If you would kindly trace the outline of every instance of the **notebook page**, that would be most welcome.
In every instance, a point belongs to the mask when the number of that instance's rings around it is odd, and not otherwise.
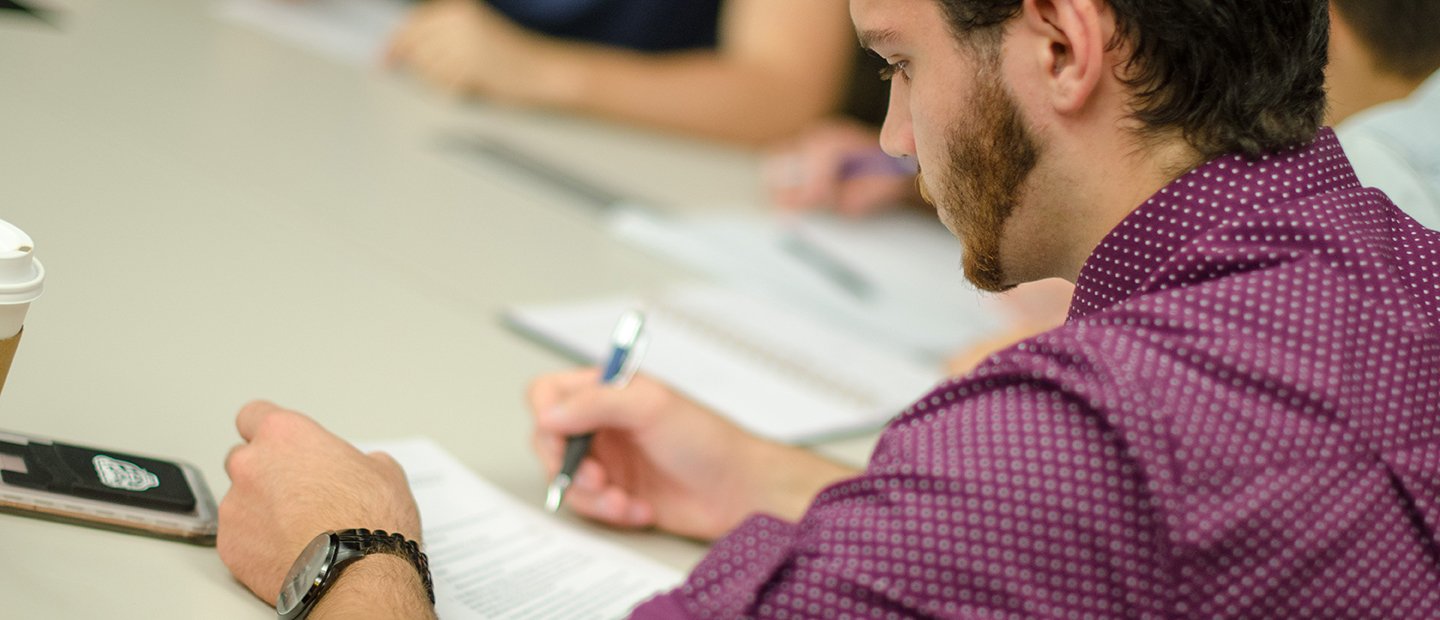
[[[675,288],[645,302],[637,298],[606,298],[577,303],[513,308],[505,318],[517,329],[586,362],[595,362],[608,353],[609,334],[620,314],[640,306],[646,311],[646,350],[639,369],[724,415],[752,433],[790,443],[805,443],[879,427],[943,378],[938,368],[838,330],[787,308],[726,286],[696,286]]]
[[[362,443],[361,449],[387,451],[404,467],[422,517],[425,546],[433,576],[438,616],[447,620],[621,618],[633,607],[656,593],[678,586],[684,575],[633,552],[590,536],[514,498],[480,478],[429,439]]]

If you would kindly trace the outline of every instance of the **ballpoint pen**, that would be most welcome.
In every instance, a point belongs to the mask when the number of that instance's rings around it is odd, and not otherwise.
[[[631,310],[622,315],[612,332],[610,353],[599,382],[603,385],[618,389],[624,387],[634,375],[643,352],[643,333],[645,322],[644,315],[639,311]],[[561,468],[547,489],[546,507],[551,513],[558,510],[568,489],[571,485],[581,462],[587,453],[594,433],[571,436],[566,439]]]
[[[876,148],[869,150],[853,152],[844,154],[838,173],[841,179],[850,179],[866,176],[896,176],[907,177],[916,175],[919,171],[919,166],[913,158],[890,156],[882,150]]]

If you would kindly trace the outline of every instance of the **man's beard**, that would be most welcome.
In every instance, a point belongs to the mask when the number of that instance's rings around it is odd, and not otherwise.
[[[998,68],[981,72],[972,99],[973,117],[956,123],[948,133],[944,152],[948,154],[944,172],[938,178],[940,194],[932,198],[926,190],[923,175],[920,181],[921,195],[939,210],[941,217],[957,236],[964,247],[963,266],[965,277],[980,290],[1002,293],[1018,284],[1007,282],[1001,259],[1001,248],[1005,225],[1017,207],[1022,185],[1038,163],[1041,148],[1025,125],[1017,105],[998,81]]]

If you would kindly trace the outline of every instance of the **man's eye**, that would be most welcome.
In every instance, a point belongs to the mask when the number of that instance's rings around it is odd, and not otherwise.
[[[900,61],[893,64],[888,64],[879,70],[880,78],[885,81],[893,79],[896,75],[900,76],[902,80],[908,80],[909,76],[907,71],[908,65],[908,61]]]

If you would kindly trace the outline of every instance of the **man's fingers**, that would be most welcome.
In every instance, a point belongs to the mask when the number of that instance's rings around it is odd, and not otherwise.
[[[262,400],[254,400],[243,406],[237,415],[236,422],[237,430],[244,441],[248,442],[252,441],[265,419],[274,414],[283,410],[273,403]]]
[[[645,426],[656,414],[675,405],[669,399],[667,389],[640,374],[623,391],[591,384],[589,388],[577,390],[568,398],[548,407],[538,407],[534,410],[537,426],[545,432],[566,436],[594,432],[605,429],[632,429]]]
[[[574,485],[578,487],[593,491],[602,490],[608,483],[604,468],[592,458],[584,459],[575,474]]]
[[[383,451],[372,451],[367,453],[368,457],[377,461],[386,467],[397,472],[403,472],[403,468],[397,460],[387,452]]]
[[[562,458],[564,438],[558,435],[541,431],[537,428],[532,434],[532,446],[542,467],[547,476],[553,476],[558,470]]]
[[[599,382],[600,371],[595,368],[587,368],[544,375],[531,382],[528,390],[527,399],[534,415],[538,416],[540,412],[552,409],[568,399],[576,391],[595,387]]]
[[[243,443],[232,447],[227,454],[224,463],[224,468],[229,478],[233,481],[237,478],[237,472],[242,471],[245,467],[241,454],[250,446]]]
[[[595,490],[573,487],[566,496],[565,505],[578,514],[615,526],[632,528],[645,527],[653,523],[643,519],[654,515],[647,504],[642,504],[618,487],[611,486],[599,490]]]
[[[624,526],[635,528],[641,528],[654,527],[656,520],[653,506],[643,499],[637,497],[631,499],[622,518]]]
[[[531,438],[540,463],[547,479],[552,478],[558,473],[562,460],[565,438],[560,436],[536,432]],[[602,487],[608,482],[603,468],[593,457],[584,459],[575,475],[573,482],[575,486],[594,490]]]

